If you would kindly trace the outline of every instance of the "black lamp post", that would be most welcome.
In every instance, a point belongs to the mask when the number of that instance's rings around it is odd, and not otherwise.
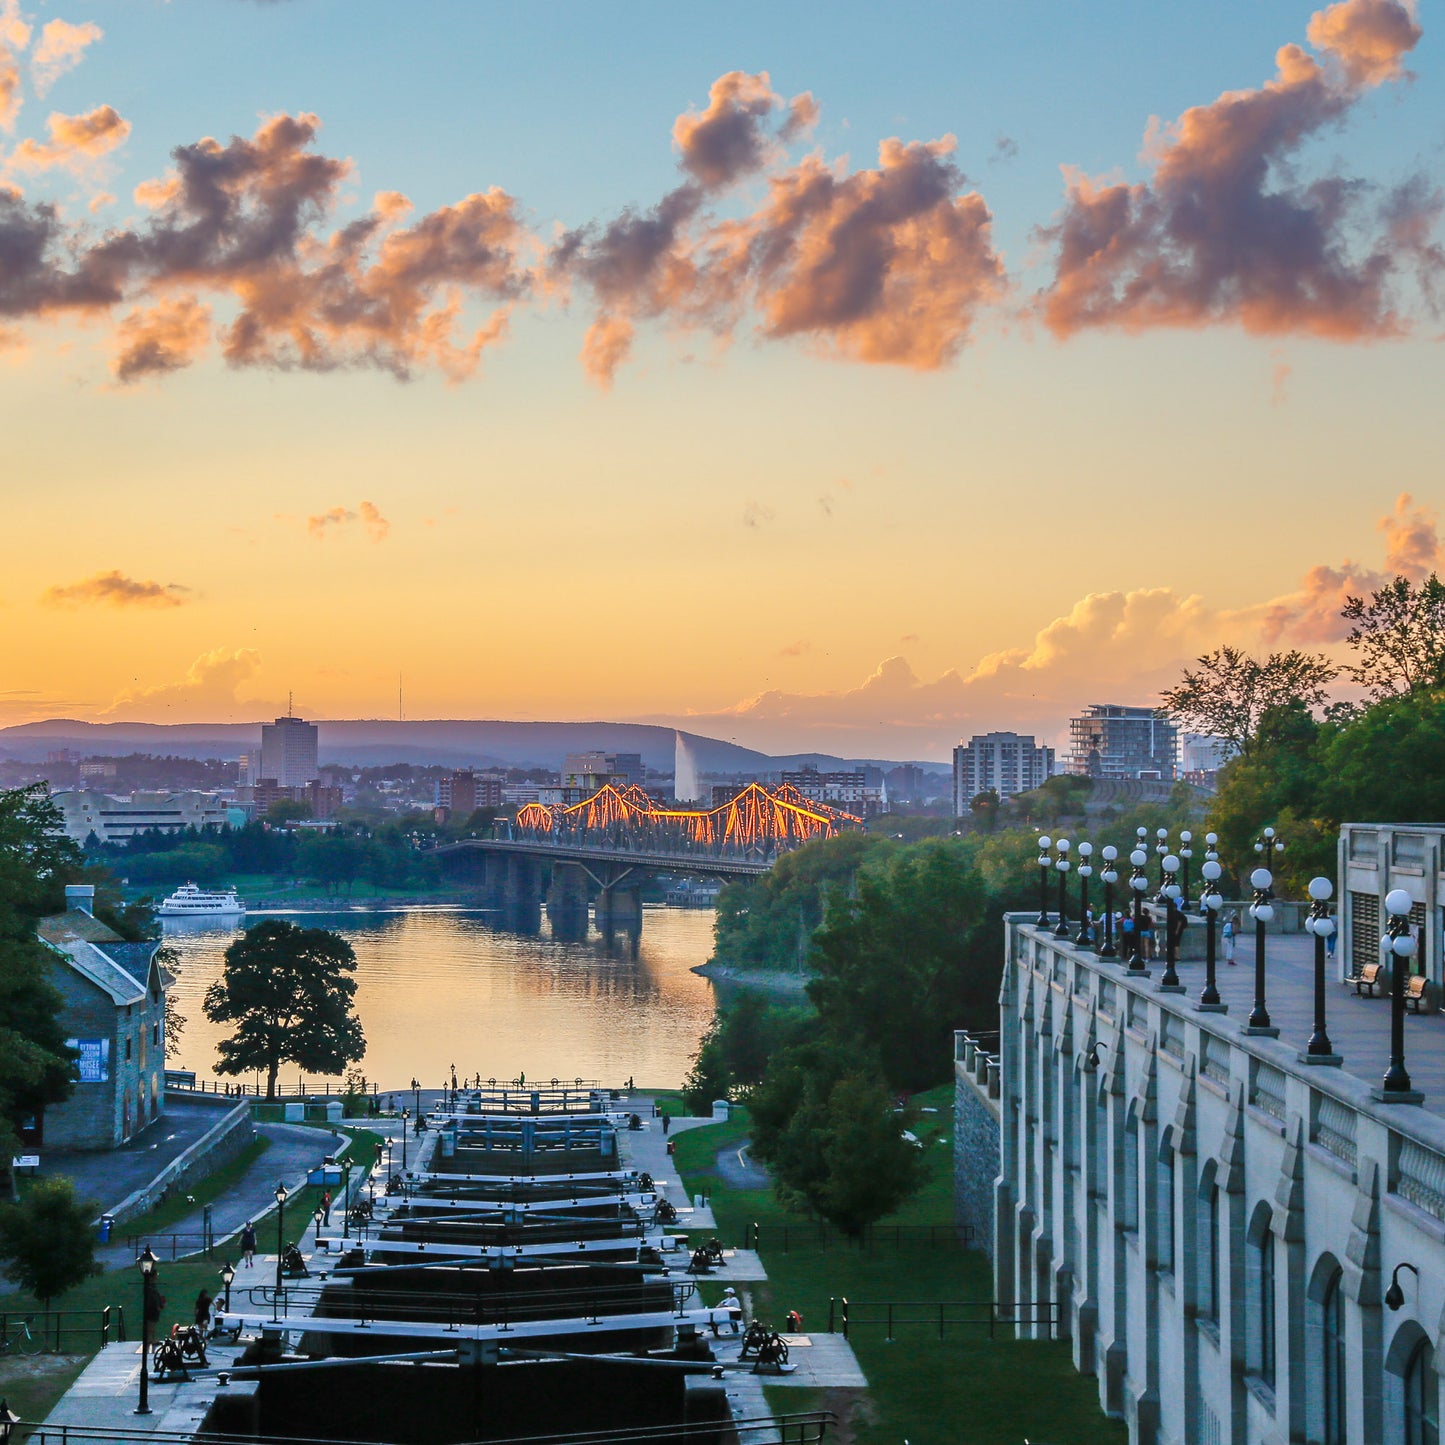
[[[1391,1062],[1383,1081],[1383,1094],[1395,1098],[1412,1095],[1411,1080],[1405,1066],[1404,1025],[1405,1007],[1405,983],[1410,960],[1416,951],[1416,942],[1409,923],[1412,900],[1404,889],[1394,889],[1384,899],[1389,917],[1386,936],[1382,943],[1382,953],[1388,952],[1391,971],[1392,1016],[1391,1021]]]
[[[219,1270],[219,1274],[224,1290],[223,1312],[229,1313],[231,1307],[230,1296],[231,1287],[235,1276],[235,1269],[233,1264],[227,1259]]]
[[[160,1312],[157,1272],[159,1262],[148,1243],[136,1261],[142,1282],[142,1343],[138,1406],[134,1412],[139,1415],[148,1415],[152,1413],[148,1403],[151,1325],[158,1321]]]
[[[1075,941],[1081,947],[1089,945],[1089,904],[1088,900],[1089,882],[1093,869],[1091,861],[1094,846],[1086,841],[1080,843],[1078,849],[1079,857],[1078,874],[1080,881],[1080,913],[1079,926]]]
[[[278,1243],[275,1286],[275,1298],[273,1304],[273,1321],[279,1319],[279,1312],[282,1288],[284,1245],[284,1207],[289,1194],[283,1182],[278,1182],[275,1191],[275,1197],[277,1205],[277,1237]]]
[[[1319,1062],[1339,1062],[1326,1030],[1326,991],[1327,941],[1335,931],[1336,925],[1330,914],[1328,901],[1333,891],[1331,880],[1316,876],[1308,883],[1308,892],[1312,901],[1310,913],[1305,922],[1305,929],[1314,936],[1314,1025],[1304,1056],[1307,1060]]]
[[[1069,935],[1066,911],[1067,900],[1066,895],[1067,876],[1071,866],[1068,856],[1070,845],[1069,840],[1061,837],[1055,841],[1056,859],[1054,866],[1058,876],[1058,892],[1057,896],[1058,920],[1053,931],[1056,938],[1067,939]]]
[[[402,1112],[403,1127],[402,1136],[403,1153],[402,1162],[402,1167],[404,1173],[407,1168],[407,1123],[409,1116],[409,1111],[404,1108]]]
[[[314,1212],[313,1217],[314,1231],[317,1247],[319,1248],[321,1244],[321,1232],[325,1215],[323,1208],[319,1207]]]
[[[1206,979],[1198,1007],[1204,1011],[1226,1012],[1228,1007],[1221,1002],[1216,979],[1218,915],[1224,901],[1216,886],[1222,873],[1222,867],[1216,858],[1208,857],[1202,865],[1201,872],[1204,882],[1204,890],[1201,901],[1206,920]]]
[[[1154,849],[1160,869],[1159,888],[1156,901],[1163,902],[1163,891],[1165,884],[1165,878],[1164,857],[1169,854],[1168,835],[1168,830],[1160,827],[1156,832]]]
[[[1187,829],[1180,832],[1180,846],[1178,855],[1182,863],[1182,893],[1179,902],[1180,909],[1187,913],[1190,906],[1190,871],[1193,854],[1192,843],[1193,833]]]
[[[1045,928],[1049,925],[1048,906],[1048,890],[1051,868],[1050,850],[1052,846],[1052,839],[1046,835],[1041,835],[1037,840],[1039,851],[1038,859],[1040,891],[1040,909],[1036,927]]]
[[[1146,866],[1148,855],[1142,843],[1131,852],[1130,859],[1132,870],[1129,882],[1133,895],[1133,924],[1132,945],[1128,968],[1130,973],[1147,976],[1147,968],[1143,953],[1142,939],[1143,931],[1143,896],[1148,886]]]
[[[1272,875],[1267,868],[1259,867],[1252,872],[1250,882],[1255,891],[1250,911],[1255,923],[1255,990],[1254,1003],[1248,1022],[1248,1032],[1267,1031],[1277,1033],[1272,1027],[1266,1001],[1266,928],[1274,913],[1272,902]]]
[[[1161,861],[1161,892],[1166,908],[1165,931],[1165,970],[1158,987],[1165,991],[1183,991],[1178,979],[1176,964],[1178,936],[1178,902],[1181,890],[1176,880],[1180,860],[1172,854],[1166,854]]]
[[[343,1183],[342,1200],[343,1222],[343,1240],[349,1239],[350,1202],[349,1182],[353,1167],[353,1163],[349,1155],[343,1162]]]
[[[1107,844],[1102,850],[1101,856],[1104,866],[1101,876],[1104,890],[1104,930],[1102,946],[1099,950],[1100,957],[1112,958],[1116,956],[1113,928],[1114,924],[1113,889],[1118,880],[1118,874],[1116,866],[1117,849]]]
[[[414,1077],[411,1082],[412,1088],[414,1095],[414,1104],[415,1116],[419,1119],[421,1114],[419,1098],[419,1081]]]

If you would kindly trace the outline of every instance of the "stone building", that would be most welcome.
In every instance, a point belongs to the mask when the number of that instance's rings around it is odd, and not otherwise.
[[[1414,1093],[1388,1102],[1377,1085],[1391,1055],[1389,1002],[1331,984],[1327,1005],[1332,1056],[1312,1062],[1304,1049],[1313,1024],[1313,939],[1270,937],[1267,977],[1271,1026],[1249,1029],[1254,969],[1220,968],[1225,1012],[1199,1005],[1202,965],[1183,965],[1177,990],[1040,927],[1027,915],[1008,918],[997,1040],[960,1035],[956,1071],[958,1135],[985,1151],[996,1128],[998,1155],[993,1201],[995,1297],[1015,1309],[1023,1336],[1067,1338],[1078,1370],[1096,1378],[1101,1407],[1127,1423],[1131,1445],[1239,1445],[1285,1441],[1419,1445],[1437,1443],[1441,1395],[1435,1357],[1445,1326],[1445,1020],[1432,1011],[1407,1020]],[[980,1223],[979,1169],[959,1159],[959,1221]]]
[[[1410,921],[1416,933],[1417,948],[1412,967],[1428,979],[1428,997],[1438,1005],[1445,980],[1445,847],[1445,825],[1351,823],[1342,826],[1339,847],[1338,876],[1342,879],[1340,929],[1341,946],[1337,951],[1340,977],[1349,977],[1357,965],[1378,962],[1382,921],[1388,920],[1383,901],[1388,893],[1400,888],[1411,897]]]
[[[92,914],[94,887],[71,885],[66,888],[67,912],[41,920],[37,934],[52,956],[51,981],[65,999],[61,1017],[70,1046],[78,1050],[77,1079],[69,1099],[45,1109],[38,1142],[49,1148],[106,1150],[120,1146],[164,1111],[164,1017],[166,978],[155,957],[159,941],[127,943]]]

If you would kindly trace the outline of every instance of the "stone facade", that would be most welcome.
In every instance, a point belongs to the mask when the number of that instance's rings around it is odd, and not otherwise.
[[[52,955],[50,978],[65,1000],[60,1018],[72,1047],[79,1049],[78,1078],[68,1099],[44,1110],[42,1147],[98,1150],[116,1148],[164,1112],[164,1030],[165,978],[155,959],[158,942],[127,943],[89,913],[89,889],[68,888],[78,906],[40,923],[39,936]]]
[[[999,1088],[996,1056],[989,1054],[973,1036],[962,1031],[955,1035],[954,1223],[971,1231],[972,1246],[992,1253],[994,1193],[1000,1163]]]
[[[1019,1332],[1068,1338],[1078,1370],[1097,1379],[1101,1407],[1126,1421],[1132,1445],[1309,1441],[1397,1445],[1434,1440],[1440,1404],[1434,1352],[1445,1328],[1445,1118],[1417,1106],[1379,1102],[1367,1082],[1342,1069],[1307,1065],[1296,1043],[1245,1030],[1242,1019],[1204,1010],[1014,915],[1008,923],[1000,1016],[1000,1173],[996,1187],[995,1295],[1042,1321]]]
[[[1436,1006],[1441,1002],[1445,973],[1445,826],[1358,824],[1343,825],[1339,845],[1338,876],[1343,882],[1339,901],[1340,945],[1336,952],[1340,978],[1346,977],[1359,965],[1379,962],[1380,933],[1389,918],[1383,901],[1390,891],[1401,888],[1412,898],[1411,921],[1417,937],[1417,952],[1411,967],[1429,980],[1427,996]]]

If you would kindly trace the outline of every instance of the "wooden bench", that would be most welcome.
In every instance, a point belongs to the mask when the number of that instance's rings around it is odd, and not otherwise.
[[[1362,995],[1366,988],[1373,998],[1376,988],[1382,981],[1381,976],[1384,966],[1380,963],[1370,963],[1362,966],[1345,979],[1346,984],[1354,984],[1357,995]]]
[[[1418,974],[1407,977],[1405,985],[1405,1002],[1411,1005],[1416,1013],[1420,1012],[1421,1006],[1426,1000],[1427,977]]]

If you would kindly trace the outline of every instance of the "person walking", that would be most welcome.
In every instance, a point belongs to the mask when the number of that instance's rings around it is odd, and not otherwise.
[[[194,1306],[194,1326],[203,1338],[207,1335],[209,1331],[213,1298],[209,1291],[203,1287],[198,1294]]]
[[[1225,918],[1222,930],[1222,940],[1225,962],[1231,966],[1235,966],[1235,930],[1234,915],[1231,911]]]
[[[665,1136],[670,1132],[670,1116],[665,1112],[662,1116],[662,1131]]]
[[[323,1214],[323,1227],[329,1227],[332,1202],[332,1196],[330,1190],[326,1189],[323,1194],[321,1203]]]
[[[243,1229],[240,1240],[240,1245],[243,1266],[248,1267],[254,1265],[254,1256],[256,1248],[256,1232],[252,1221],[247,1221]]]

